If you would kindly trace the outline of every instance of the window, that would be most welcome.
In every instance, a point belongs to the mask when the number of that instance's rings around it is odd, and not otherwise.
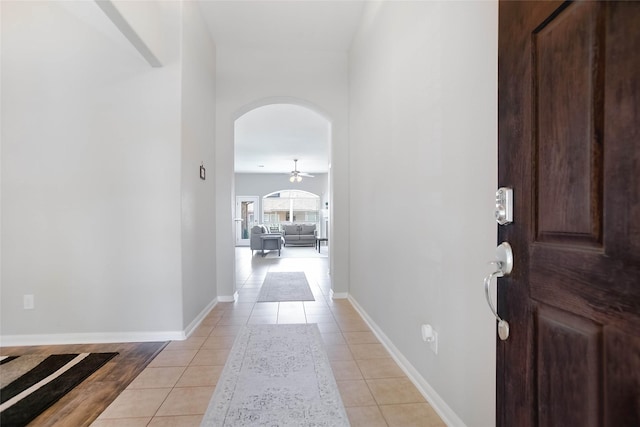
[[[319,225],[320,213],[320,197],[312,193],[299,190],[282,190],[269,194],[263,198],[263,216],[266,225],[278,225],[283,222],[298,223],[315,223]]]

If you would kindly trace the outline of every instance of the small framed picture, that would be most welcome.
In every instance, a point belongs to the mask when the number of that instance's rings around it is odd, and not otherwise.
[[[202,164],[200,167],[200,179],[205,180],[206,178],[206,170],[204,166]]]

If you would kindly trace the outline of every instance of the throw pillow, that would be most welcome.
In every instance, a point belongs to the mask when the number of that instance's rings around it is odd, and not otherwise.
[[[313,235],[314,233],[316,228],[315,224],[311,225],[304,224],[306,225],[302,225],[301,228],[300,234],[305,235]]]

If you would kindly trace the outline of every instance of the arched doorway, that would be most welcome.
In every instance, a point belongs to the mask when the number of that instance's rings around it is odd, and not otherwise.
[[[231,119],[228,123],[224,120],[219,124],[217,134],[218,140],[216,154],[216,171],[217,186],[221,190],[218,194],[216,212],[217,233],[216,238],[216,276],[219,301],[233,301],[235,293],[235,242],[236,218],[234,209],[228,209],[235,204],[235,195],[239,194],[237,177],[234,171],[234,142],[236,138],[236,121],[255,109],[274,104],[287,104],[296,105],[315,113],[327,122],[328,130],[327,144],[331,162],[326,178],[327,193],[321,198],[329,223],[329,238],[338,244],[329,254],[329,267],[331,276],[332,290],[337,298],[345,298],[348,280],[348,243],[347,234],[338,232],[334,238],[336,230],[346,230],[348,221],[348,186],[335,187],[335,182],[346,182],[347,177],[348,153],[347,146],[348,134],[343,116],[338,117],[338,121],[323,108],[304,99],[292,97],[266,97],[239,106],[229,113]],[[283,187],[280,185],[262,193],[263,195]],[[333,215],[337,207],[344,215]],[[308,185],[311,180],[304,179],[301,184]]]
[[[330,147],[332,135],[332,123],[323,115],[308,107],[297,103],[275,102],[250,108],[234,120],[234,184],[235,196],[246,198],[258,197],[261,205],[255,208],[254,225],[260,223],[277,227],[285,223],[313,223],[321,236],[326,237],[329,217],[327,208],[330,201]],[[279,206],[277,215],[268,204],[287,203],[289,207]],[[293,170],[302,172],[302,179],[290,180]],[[234,212],[234,218],[239,221],[241,212]]]

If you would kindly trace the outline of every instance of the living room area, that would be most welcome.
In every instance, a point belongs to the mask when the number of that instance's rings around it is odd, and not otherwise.
[[[236,119],[234,137],[234,181],[235,195],[234,214],[236,248],[249,247],[251,256],[308,257],[327,256],[329,248],[329,206],[330,198],[329,175],[329,143],[331,136],[331,125],[325,118],[311,109],[298,105],[284,103],[260,106],[247,112]]]
[[[326,210],[319,209],[320,198],[314,194],[298,190],[292,191],[286,190],[281,192],[273,193],[263,198],[251,197],[256,200],[244,200],[240,197],[237,203],[240,216],[236,226],[236,248],[249,247],[252,256],[303,257],[307,258],[324,257],[328,256],[328,215]],[[258,218],[262,218],[263,222],[258,223]],[[300,197],[290,199],[291,195]],[[287,205],[283,208],[277,205]]]

